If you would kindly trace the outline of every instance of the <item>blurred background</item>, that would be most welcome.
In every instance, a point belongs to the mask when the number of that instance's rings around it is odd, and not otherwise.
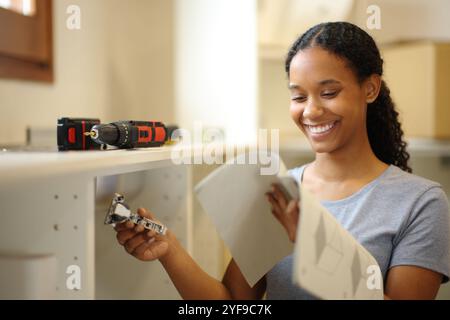
[[[413,172],[441,183],[450,196],[450,0],[315,0],[69,0],[0,0],[0,148],[20,148],[24,146],[56,146],[55,128],[58,117],[98,117],[104,122],[129,119],[144,120],[154,119],[191,129],[197,120],[205,126],[221,128],[230,143],[255,143],[258,128],[279,129],[281,137],[281,155],[290,168],[313,159],[309,146],[289,117],[289,96],[284,68],[284,58],[291,43],[312,25],[328,21],[347,21],[355,23],[372,35],[379,44],[385,63],[385,78],[399,110],[403,128],[410,144]],[[208,272],[220,278],[229,258],[206,216],[194,201],[195,258]],[[210,172],[212,168],[197,167],[194,176],[194,182]],[[450,299],[450,288],[444,285],[438,297]],[[381,24],[373,28],[372,20],[378,14]]]

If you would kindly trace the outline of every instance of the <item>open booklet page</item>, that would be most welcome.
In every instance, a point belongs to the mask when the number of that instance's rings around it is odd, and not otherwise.
[[[292,187],[295,183],[294,179],[290,178],[281,160],[275,155],[271,157],[272,166],[277,160],[279,164],[279,171],[271,175],[264,175],[262,169],[268,167],[267,165],[255,164],[249,164],[248,155],[243,154],[231,160],[214,171],[204,179],[195,187],[195,191],[202,207],[211,219],[221,237],[227,246],[248,283],[252,286],[272,268],[280,260],[293,252],[293,244],[289,241],[286,231],[271,213],[271,207],[264,194],[270,190],[272,182],[281,183],[280,177],[284,177],[286,192],[292,192]],[[298,196],[298,188],[294,187],[293,196]]]
[[[295,283],[322,299],[383,299],[383,281],[380,269],[375,259],[363,246],[359,244],[349,232],[345,230],[329,211],[307,190],[301,185],[300,190],[300,210],[299,225],[297,229],[296,243],[294,251],[294,272],[293,279]]]

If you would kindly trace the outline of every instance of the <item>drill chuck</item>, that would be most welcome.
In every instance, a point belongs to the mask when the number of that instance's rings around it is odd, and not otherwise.
[[[163,145],[168,139],[168,129],[160,122],[156,122],[152,121],[148,122],[144,121],[121,121],[108,124],[100,124],[93,126],[91,130],[87,135],[89,135],[93,141],[99,144],[105,144],[114,146],[125,149],[129,148],[150,147],[157,147]]]
[[[90,134],[92,140],[97,143],[100,144],[116,145],[116,144],[119,139],[119,134],[118,130],[116,126],[112,124],[100,124],[92,127]]]

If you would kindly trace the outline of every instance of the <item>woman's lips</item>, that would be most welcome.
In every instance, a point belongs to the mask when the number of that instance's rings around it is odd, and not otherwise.
[[[323,123],[319,125],[314,125],[304,124],[305,127],[311,137],[317,140],[322,140],[326,138],[331,133],[332,133],[338,124],[339,121],[335,120],[327,123]]]

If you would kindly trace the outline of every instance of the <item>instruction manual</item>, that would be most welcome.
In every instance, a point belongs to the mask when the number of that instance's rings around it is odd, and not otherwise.
[[[377,262],[373,256],[360,244],[354,238],[316,198],[304,187],[300,185],[300,214],[294,251],[293,281],[302,288],[323,299],[353,299],[357,300],[378,299],[384,299],[383,288],[383,278]]]
[[[383,290],[373,277],[381,276],[376,260],[351,236],[316,198],[303,187],[298,188],[296,181],[287,171],[281,159],[276,155],[271,155],[270,161],[280,166],[278,172],[270,175],[262,174],[266,166],[259,163],[248,164],[249,154],[242,154],[218,168],[196,185],[195,192],[201,205],[210,218],[250,286],[254,285],[283,258],[294,253],[293,282],[321,299],[383,299]],[[286,197],[292,199],[300,199],[300,214],[295,247],[289,240],[285,230],[271,212],[271,207],[265,196],[266,192],[270,191],[272,182],[280,184]]]
[[[271,164],[279,162],[279,169],[276,175],[261,175],[265,166],[259,163],[255,164],[249,164],[250,155],[243,154],[232,159],[214,171],[195,186],[195,192],[204,210],[210,217],[217,230],[250,286],[254,286],[275,264],[288,255],[292,254],[293,245],[289,240],[286,232],[279,222],[272,216],[270,204],[265,197],[265,193],[271,190],[271,183],[285,183],[285,193],[290,197],[298,197],[298,189],[295,181],[288,173],[284,165],[276,155],[270,157]]]

